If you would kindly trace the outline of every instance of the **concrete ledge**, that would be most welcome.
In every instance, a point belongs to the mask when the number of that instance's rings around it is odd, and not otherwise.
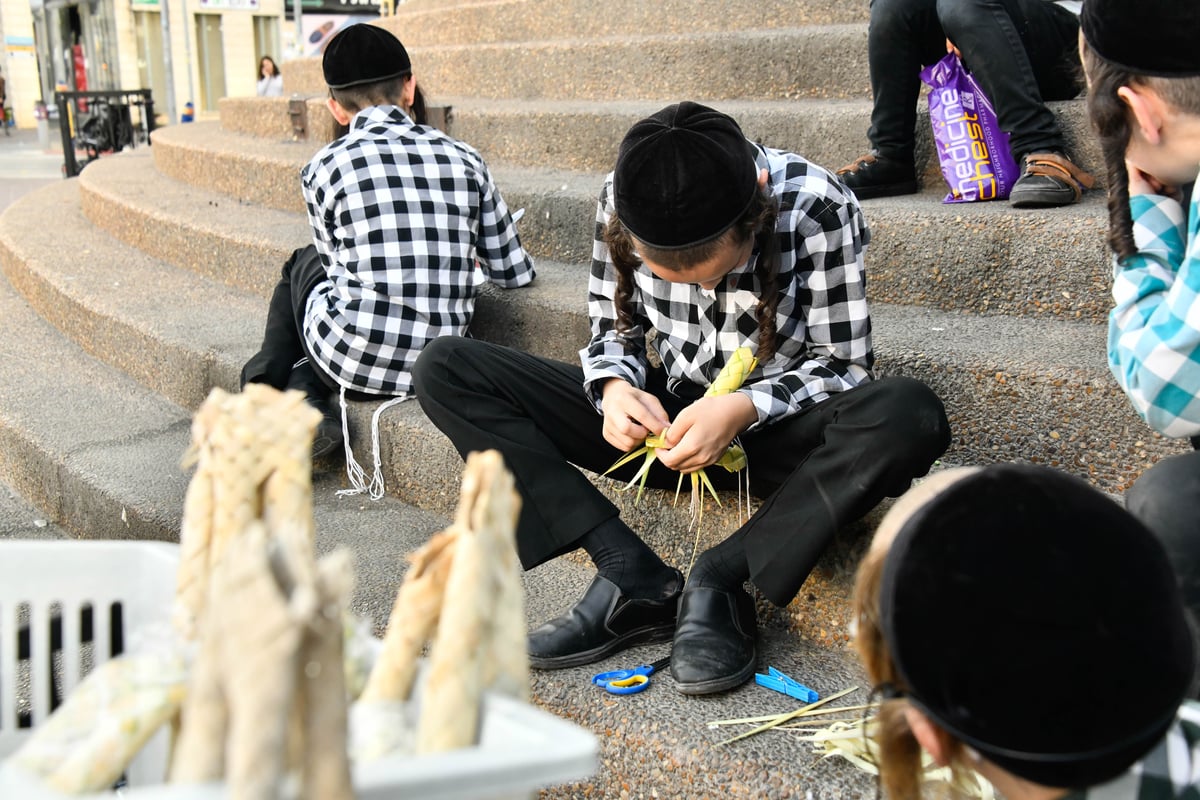
[[[78,179],[83,212],[90,222],[128,245],[161,260],[189,268],[202,275],[268,298],[290,252],[311,242],[311,233],[303,214],[258,207],[214,191],[196,188],[162,176],[147,155],[124,155],[92,163]],[[298,179],[295,194],[299,195]]]
[[[863,207],[874,235],[868,257],[871,298],[877,302],[922,304],[942,309],[1100,321],[1110,308],[1108,258],[1104,242],[1107,214],[1102,193],[1093,190],[1080,205],[1060,209],[1017,211],[1004,202],[943,205],[941,186],[919,195],[866,201]],[[284,187],[286,177],[298,174],[300,150],[271,153],[268,143],[197,124],[156,131],[155,162],[161,171],[197,186],[222,192],[224,186],[244,186],[239,194],[255,194],[270,207],[303,211],[298,189]],[[604,175],[540,168],[492,166],[493,175],[510,207],[527,209],[520,226],[523,245],[539,259],[581,264],[590,263],[596,198]],[[156,178],[143,166],[137,190],[123,192],[122,210],[112,212],[115,221],[141,216],[137,206],[159,207],[146,199],[156,188]],[[225,227],[251,224],[255,218],[241,216],[212,228],[218,236]],[[183,218],[193,226],[190,200],[179,200]],[[175,172],[182,162],[196,165],[182,175]],[[208,199],[208,210],[229,200]],[[266,221],[276,218],[262,210],[254,212]],[[195,191],[180,188],[181,197],[191,198]],[[296,242],[308,235],[295,227]]]
[[[760,2],[717,0],[669,0],[651,4],[640,0],[618,0],[600,5],[585,0],[504,0],[500,2],[447,3],[411,1],[398,4],[394,18],[381,20],[379,24],[392,30],[408,47],[503,42],[517,40],[543,40],[636,34],[672,34],[729,31],[747,28],[789,27],[847,23],[865,23],[868,19],[868,5],[827,0],[767,0]]]
[[[229,291],[194,271],[168,265],[95,229],[81,212],[78,181],[63,181],[13,205],[0,220],[0,262],[9,281],[43,317],[94,357],[102,360],[188,410],[198,406],[214,386],[236,391],[240,366],[255,352],[266,318],[266,303],[246,293]],[[45,251],[35,225],[49,207],[56,208],[57,224],[55,253]],[[53,255],[64,253],[85,253],[86,259],[63,259]]]
[[[189,415],[122,374],[95,361],[66,341],[0,282],[0,311],[13,328],[6,340],[14,350],[0,362],[0,386],[20,386],[20,392],[0,392],[0,479],[36,506],[37,512],[79,538],[177,539],[187,474],[177,466],[189,439]],[[532,675],[535,702],[596,732],[601,743],[603,766],[592,781],[552,790],[553,796],[570,797],[582,792],[614,797],[630,775],[656,770],[656,785],[673,796],[726,791],[731,786],[759,795],[773,786],[841,787],[855,795],[869,789],[869,779],[841,762],[812,763],[805,747],[784,736],[755,743],[755,757],[747,758],[746,748],[713,748],[728,733],[706,729],[706,720],[785,711],[793,702],[750,685],[721,696],[696,701],[674,692],[668,675],[659,675],[650,697],[654,704],[631,716],[629,703],[616,702],[590,685],[588,677],[599,669],[615,668],[630,658],[656,659],[664,648],[643,648],[594,666]],[[353,609],[383,626],[402,573],[402,557],[447,523],[446,517],[409,508],[391,499],[375,503],[335,497],[336,484],[318,479],[314,499],[320,552],[343,546],[356,553],[357,577]],[[845,615],[825,617],[826,635],[809,637],[789,626],[787,612],[763,613],[760,663],[775,665],[826,693],[862,683],[862,674],[842,640]],[[564,558],[526,575],[527,615],[532,625],[561,611],[586,586],[591,570]],[[5,526],[5,534],[27,535],[22,529]]]
[[[994,460],[1036,460],[1081,474],[1109,491],[1121,490],[1153,460],[1184,448],[1150,435],[1109,376],[1104,360],[1104,327],[1098,324],[950,313],[877,302],[873,304],[876,349],[881,373],[911,375],[932,385],[946,403],[956,436],[947,458],[951,463],[984,463]],[[480,299],[477,336],[571,362],[588,337],[585,306],[586,274],[579,266],[542,262],[539,279],[530,289],[486,292]],[[411,503],[443,512],[453,493],[457,456],[410,403],[388,413],[384,420],[384,467],[391,491]],[[372,404],[354,404],[355,448],[362,452]],[[225,382],[233,381],[246,349],[218,359]],[[103,318],[117,311],[114,300],[85,303]],[[207,290],[217,306],[232,305],[220,299],[226,290],[214,285]],[[272,277],[279,261],[258,263],[263,277]],[[158,324],[129,321],[124,326],[153,332]],[[139,355],[132,351],[111,357],[118,365]],[[170,277],[163,271],[158,283],[169,286]],[[257,343],[257,334],[241,347]],[[254,328],[248,321],[239,330]],[[659,519],[647,524],[657,529]],[[42,312],[53,318],[52,308]]]
[[[317,142],[270,141],[259,137],[223,131],[219,122],[199,122],[185,125],[174,125],[156,130],[152,136],[154,146],[150,148],[155,166],[162,174],[188,184],[214,190],[243,204],[303,213],[305,209],[299,183],[299,171],[323,145]]]
[[[465,96],[516,99],[592,100],[617,96],[628,100],[731,99],[869,98],[865,23],[856,24],[662,35],[619,34],[607,37],[584,36],[579,38],[408,48],[418,80],[430,96]],[[285,69],[285,87],[288,92],[315,95],[325,90],[319,59],[293,60]]]
[[[324,104],[327,93],[317,97],[300,95],[272,98],[246,97],[231,97],[221,98],[218,103],[222,127],[232,133],[243,134],[274,141],[287,142],[305,141],[320,144],[331,140],[333,130],[332,117]],[[290,109],[293,101],[302,103],[302,123],[305,132],[304,136],[297,137]]]
[[[477,148],[491,164],[601,172],[612,170],[620,141],[634,123],[664,107],[665,101],[613,102],[483,100],[460,97],[442,97],[438,100],[454,107],[453,135]],[[872,109],[870,99],[854,100],[719,100],[710,104],[738,120],[748,138],[771,147],[793,151],[833,171],[870,149],[866,134]],[[1081,100],[1049,104],[1066,136],[1076,163],[1093,172],[1103,186],[1103,160]],[[919,172],[928,188],[945,192],[926,107],[922,101],[917,117]]]

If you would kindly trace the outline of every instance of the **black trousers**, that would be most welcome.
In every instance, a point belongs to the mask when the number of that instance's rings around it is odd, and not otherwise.
[[[1200,451],[1164,459],[1143,474],[1126,493],[1126,507],[1159,537],[1179,578],[1183,599],[1196,621],[1200,624]]]
[[[1065,148],[1065,140],[1056,120],[1043,101],[1071,99],[1083,88],[1078,55],[1078,20],[1072,13],[1045,0],[871,0],[868,50],[869,68],[874,101],[869,138],[873,147],[885,156],[910,163],[913,159],[917,102],[921,86],[918,72],[945,56],[945,40],[948,36],[963,54],[963,59],[995,107],[1001,128],[1011,134],[1010,145],[1017,162],[1028,152]]]
[[[835,396],[767,428],[743,434],[740,440],[748,456],[752,492],[766,499],[742,529],[753,582],[773,602],[783,606],[792,599],[838,529],[864,515],[885,497],[903,494],[913,478],[924,474],[950,443],[949,427],[941,401],[922,382],[900,377],[881,379]],[[517,534],[519,556],[526,570],[576,547],[579,537],[617,514],[618,510],[573,464],[593,472],[604,472],[621,454],[602,437],[602,420],[582,390],[582,367],[545,359],[490,343],[444,336],[427,345],[412,370],[416,394],[427,416],[445,433],[463,456],[475,450],[496,449],[503,454],[523,499]],[[648,385],[672,417],[689,403],[665,391],[665,378],[659,370]],[[647,485],[674,490],[679,474],[655,463]],[[709,469],[710,478],[719,489],[735,487],[736,476],[721,469]],[[630,464],[613,474],[628,481],[638,465]]]
[[[272,293],[262,347],[244,366],[241,375],[241,386],[254,382],[267,384],[281,390],[290,388],[303,390],[311,398],[324,399],[337,389],[336,383],[312,358],[303,339],[304,316],[309,293],[328,276],[315,247],[309,245],[294,251],[281,270],[281,277]],[[307,356],[309,364],[293,371],[294,365]]]

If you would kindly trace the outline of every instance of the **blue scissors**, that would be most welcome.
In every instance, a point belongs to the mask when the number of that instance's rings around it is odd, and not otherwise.
[[[651,674],[667,665],[670,661],[669,656],[652,663],[633,668],[599,673],[592,678],[592,683],[602,687],[609,693],[621,695],[626,695],[641,692],[649,686]]]

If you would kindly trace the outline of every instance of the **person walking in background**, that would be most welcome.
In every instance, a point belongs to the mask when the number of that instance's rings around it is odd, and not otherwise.
[[[837,531],[922,476],[949,444],[949,427],[941,402],[929,387],[908,377],[875,378],[863,264],[869,233],[858,202],[830,173],[797,155],[752,144],[732,118],[694,102],[668,106],[630,128],[599,194],[588,301],[592,337],[574,366],[468,338],[445,337],[426,346],[412,372],[421,407],[464,457],[474,450],[498,449],[515,476],[523,498],[517,533],[519,555],[526,570],[582,547],[598,571],[582,598],[567,613],[532,631],[527,644],[536,668],[555,669],[591,663],[636,644],[672,640],[671,675],[682,694],[705,694],[733,689],[755,674],[757,617],[747,580],[778,606],[790,602]],[[621,519],[615,506],[574,465],[599,473],[654,433],[664,436],[646,483],[675,490],[680,475],[713,466],[736,437],[746,456],[750,489],[765,501],[748,520],[719,544],[699,554],[686,580]],[[751,349],[758,361],[739,390],[719,397],[705,393],[739,348]],[[707,470],[713,485],[733,490],[738,477],[719,469]],[[628,480],[636,465],[612,473]]]
[[[1108,359],[1117,381],[1150,427],[1166,436],[1191,439],[1194,448],[1200,448],[1200,205],[1192,188],[1200,169],[1200,5],[1196,0],[1086,0],[1082,16],[1082,55],[1088,82],[1088,111],[1101,140],[1108,178],[1110,246],[1114,253],[1113,309],[1109,318]],[[1199,451],[1164,459],[1142,475],[1127,493],[1126,503],[1163,541],[1181,579],[1185,602],[1200,617],[1200,457]]]
[[[6,136],[11,136],[8,116],[8,112],[6,86],[6,81],[2,73],[0,76],[0,125],[2,125]]]
[[[836,172],[860,199],[912,194],[918,190],[914,151],[921,69],[940,60],[951,49],[958,51],[994,106],[1001,128],[1009,133],[1012,156],[1023,172],[1011,191],[1010,201],[1014,207],[1055,207],[1077,202],[1093,179],[1068,159],[1063,131],[1044,101],[1075,98],[1081,88],[1077,47],[1079,1],[1062,0],[870,0],[868,55],[873,104],[869,137],[872,150]]]
[[[261,97],[277,97],[282,96],[283,90],[281,72],[272,58],[268,55],[264,55],[260,60],[257,87],[257,95]]]

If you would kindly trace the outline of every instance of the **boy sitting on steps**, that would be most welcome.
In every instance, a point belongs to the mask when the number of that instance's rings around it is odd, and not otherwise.
[[[424,106],[405,47],[390,32],[375,26],[357,23],[333,37],[325,51],[322,70],[330,91],[329,108],[338,124],[349,126],[349,132],[320,150],[300,174],[315,246],[298,250],[286,264],[271,301],[263,347],[243,368],[242,383],[264,382],[279,388],[300,388],[325,416],[314,445],[314,458],[333,451],[344,438],[345,396],[406,397],[411,392],[410,368],[423,346],[439,336],[464,334],[470,322],[479,285],[486,280],[505,288],[522,287],[534,279],[533,263],[520,244],[516,228],[482,158],[473,148],[415,120],[411,115]],[[330,410],[329,395],[336,390],[342,397],[341,415]],[[373,497],[383,492],[377,463],[371,490]],[[346,452],[352,482],[361,490],[352,456]]]

